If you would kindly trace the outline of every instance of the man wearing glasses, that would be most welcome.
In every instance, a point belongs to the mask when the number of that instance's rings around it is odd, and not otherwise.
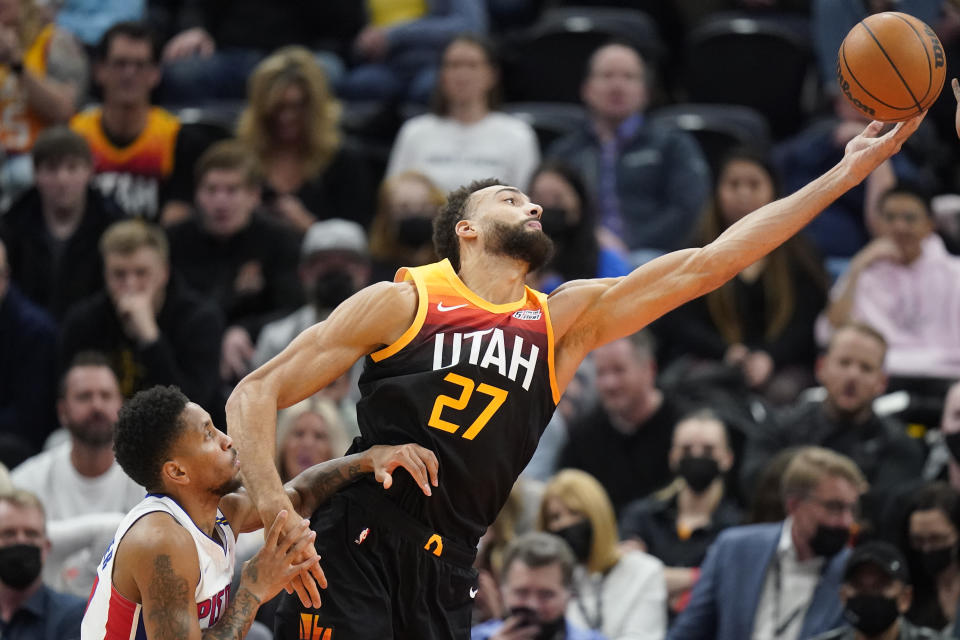
[[[843,572],[849,552],[848,544],[856,519],[859,497],[868,488],[863,474],[849,458],[819,447],[805,447],[798,450],[789,463],[782,478],[782,494],[787,516],[783,522],[735,527],[723,532],[708,552],[688,606],[680,615],[668,635],[668,640],[714,639],[719,640],[805,640],[842,624],[843,605],[837,595],[843,580]]]

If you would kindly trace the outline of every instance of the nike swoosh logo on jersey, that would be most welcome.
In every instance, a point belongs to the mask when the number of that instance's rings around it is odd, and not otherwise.
[[[468,306],[468,304],[463,304],[451,306],[444,306],[442,302],[438,302],[437,307],[438,312],[445,312],[450,311]]]
[[[475,598],[479,590],[477,587],[471,587],[469,593],[470,598],[473,599]]]

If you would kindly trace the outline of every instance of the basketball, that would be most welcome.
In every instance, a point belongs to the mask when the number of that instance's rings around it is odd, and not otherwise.
[[[907,120],[930,107],[939,95],[945,80],[946,66],[943,48],[934,31],[921,20],[901,12],[884,12],[867,17],[852,28],[843,41],[838,53],[838,82],[845,97],[863,114],[873,120],[892,122]]]

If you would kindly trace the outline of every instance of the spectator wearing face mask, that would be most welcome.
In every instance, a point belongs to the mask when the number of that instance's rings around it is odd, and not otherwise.
[[[914,597],[906,616],[912,623],[939,630],[957,622],[955,618],[960,596],[960,564],[958,560],[958,543],[960,539],[957,522],[960,517],[960,494],[945,483],[935,482],[916,489],[908,499],[909,506],[900,531],[900,547],[905,553],[913,578]]]
[[[446,200],[444,193],[429,177],[416,171],[405,171],[386,178],[380,186],[376,213],[370,227],[370,251],[373,262],[373,281],[387,280],[391,282],[398,268],[424,265],[437,260],[433,245],[433,220]]]
[[[867,487],[863,474],[850,459],[821,447],[805,447],[797,452],[783,473],[782,492],[788,516],[783,522],[735,527],[722,532],[708,552],[689,603],[670,630],[668,640],[689,640],[698,639],[737,640],[754,639],[803,640],[832,629],[842,623],[842,606],[837,596],[849,552],[847,548],[860,496]]]
[[[623,551],[619,547],[612,503],[602,485],[587,472],[565,468],[546,485],[538,516],[538,528],[561,537],[569,544],[577,561],[574,577],[573,596],[566,610],[567,619],[581,627],[599,631],[611,640],[652,640],[664,638],[667,620],[666,591],[662,562],[639,550]]]
[[[733,465],[733,457],[724,423],[711,410],[700,410],[681,419],[674,428],[669,463],[677,477],[669,486],[650,497],[633,502],[625,508],[620,520],[621,537],[627,545],[632,545],[660,559],[666,565],[665,574],[671,612],[677,612],[684,604],[683,596],[696,582],[701,564],[710,546],[722,530],[740,523],[741,513],[735,502],[724,494],[724,477]]]
[[[913,625],[903,616],[910,606],[914,596],[906,561],[896,547],[884,542],[870,542],[856,548],[851,555],[846,567],[840,593],[844,608],[845,625],[817,637],[813,640],[933,640],[942,637],[932,630]]]

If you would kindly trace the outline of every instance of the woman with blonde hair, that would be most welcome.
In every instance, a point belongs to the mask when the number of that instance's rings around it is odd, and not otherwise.
[[[338,217],[350,219],[366,226],[372,213],[371,184],[368,167],[359,156],[345,145],[339,125],[342,106],[332,94],[325,73],[310,51],[302,46],[288,46],[279,49],[256,66],[248,81],[248,103],[239,120],[236,136],[254,150],[265,172],[265,182],[262,199],[268,210],[303,233],[315,220]]]
[[[379,188],[376,212],[370,227],[370,253],[374,263],[374,281],[383,279],[392,280],[397,269],[402,266],[412,267],[427,264],[437,260],[432,241],[432,221],[447,198],[441,189],[424,174],[416,171],[406,171],[385,179]]]
[[[611,640],[657,639],[665,636],[667,619],[666,587],[663,566],[660,561],[641,551],[621,551],[612,504],[603,486],[591,475],[579,470],[565,469],[554,476],[547,485],[541,503],[538,519],[538,529],[558,535],[568,542],[578,562],[574,580],[574,593],[566,613],[568,620],[579,626],[600,631]]]
[[[316,396],[312,396],[279,412],[277,425],[277,466],[282,481],[286,482],[313,465],[344,455],[349,444],[345,428],[335,406],[328,400]]]

